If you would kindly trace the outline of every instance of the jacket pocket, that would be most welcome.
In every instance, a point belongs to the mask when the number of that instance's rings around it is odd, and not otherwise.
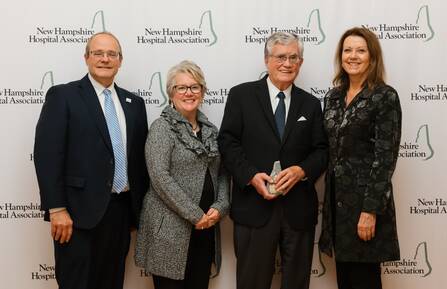
[[[156,234],[160,234],[159,233],[162,227],[164,219],[164,216],[162,217],[157,229]]]
[[[71,176],[65,176],[65,185],[68,186],[78,188],[83,188],[85,185],[85,179],[83,178]]]

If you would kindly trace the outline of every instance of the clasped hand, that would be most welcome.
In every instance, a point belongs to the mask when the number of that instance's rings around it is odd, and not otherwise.
[[[304,171],[298,166],[291,166],[279,172],[274,181],[270,176],[265,173],[258,173],[251,179],[250,183],[263,198],[267,200],[272,200],[278,197],[280,195],[270,194],[267,189],[266,183],[275,184],[276,191],[281,192],[282,195],[286,195],[294,185],[305,177]]]
[[[211,227],[215,225],[219,220],[220,219],[220,215],[219,211],[213,208],[210,208],[207,213],[202,216],[202,217],[197,224],[196,222],[195,229],[200,230],[206,229]]]

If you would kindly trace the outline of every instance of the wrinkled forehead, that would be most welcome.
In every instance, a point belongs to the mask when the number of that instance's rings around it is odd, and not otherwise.
[[[274,54],[288,54],[286,55],[298,54],[299,56],[299,47],[297,43],[296,42],[292,42],[287,44],[278,43],[273,45],[272,48],[271,52]]]

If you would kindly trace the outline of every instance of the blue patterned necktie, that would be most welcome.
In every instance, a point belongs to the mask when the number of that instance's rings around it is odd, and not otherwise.
[[[277,96],[279,99],[279,101],[274,115],[277,128],[281,139],[282,139],[284,131],[285,125],[285,113],[286,115],[285,100],[284,102],[285,97],[284,92],[280,91]]]
[[[117,115],[111,93],[110,89],[104,89],[105,101],[104,105],[105,115],[106,120],[108,129],[112,144],[115,162],[115,167],[113,183],[113,191],[119,193],[123,191],[127,184],[127,173],[126,154],[124,148],[123,141],[121,133]]]

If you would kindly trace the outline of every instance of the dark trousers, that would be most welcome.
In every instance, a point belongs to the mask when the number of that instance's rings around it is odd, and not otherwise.
[[[266,225],[259,228],[250,227],[234,223],[234,242],[235,252],[237,259],[237,289],[270,289],[275,267],[275,258],[278,246],[280,251],[281,259],[281,289],[309,289],[311,267],[313,254],[315,229],[308,231],[301,231],[291,228],[284,215],[282,202],[276,199],[274,211],[270,219]]]
[[[113,194],[110,202],[103,218],[95,228],[88,230],[74,228],[71,240],[67,243],[61,245],[54,241],[56,273],[56,278],[60,289],[122,289],[124,280],[125,260],[129,249],[130,237],[130,195],[127,191],[118,195]]]
[[[347,262],[336,262],[337,282],[339,289],[382,289],[381,278],[381,270],[380,263],[369,263]]]
[[[176,280],[160,276],[153,275],[154,289],[206,289],[208,288],[211,269],[211,265],[214,259],[215,245],[214,239],[215,235],[213,227],[205,230],[197,230],[193,229],[192,232],[188,250],[187,264],[185,271],[185,280]]]

